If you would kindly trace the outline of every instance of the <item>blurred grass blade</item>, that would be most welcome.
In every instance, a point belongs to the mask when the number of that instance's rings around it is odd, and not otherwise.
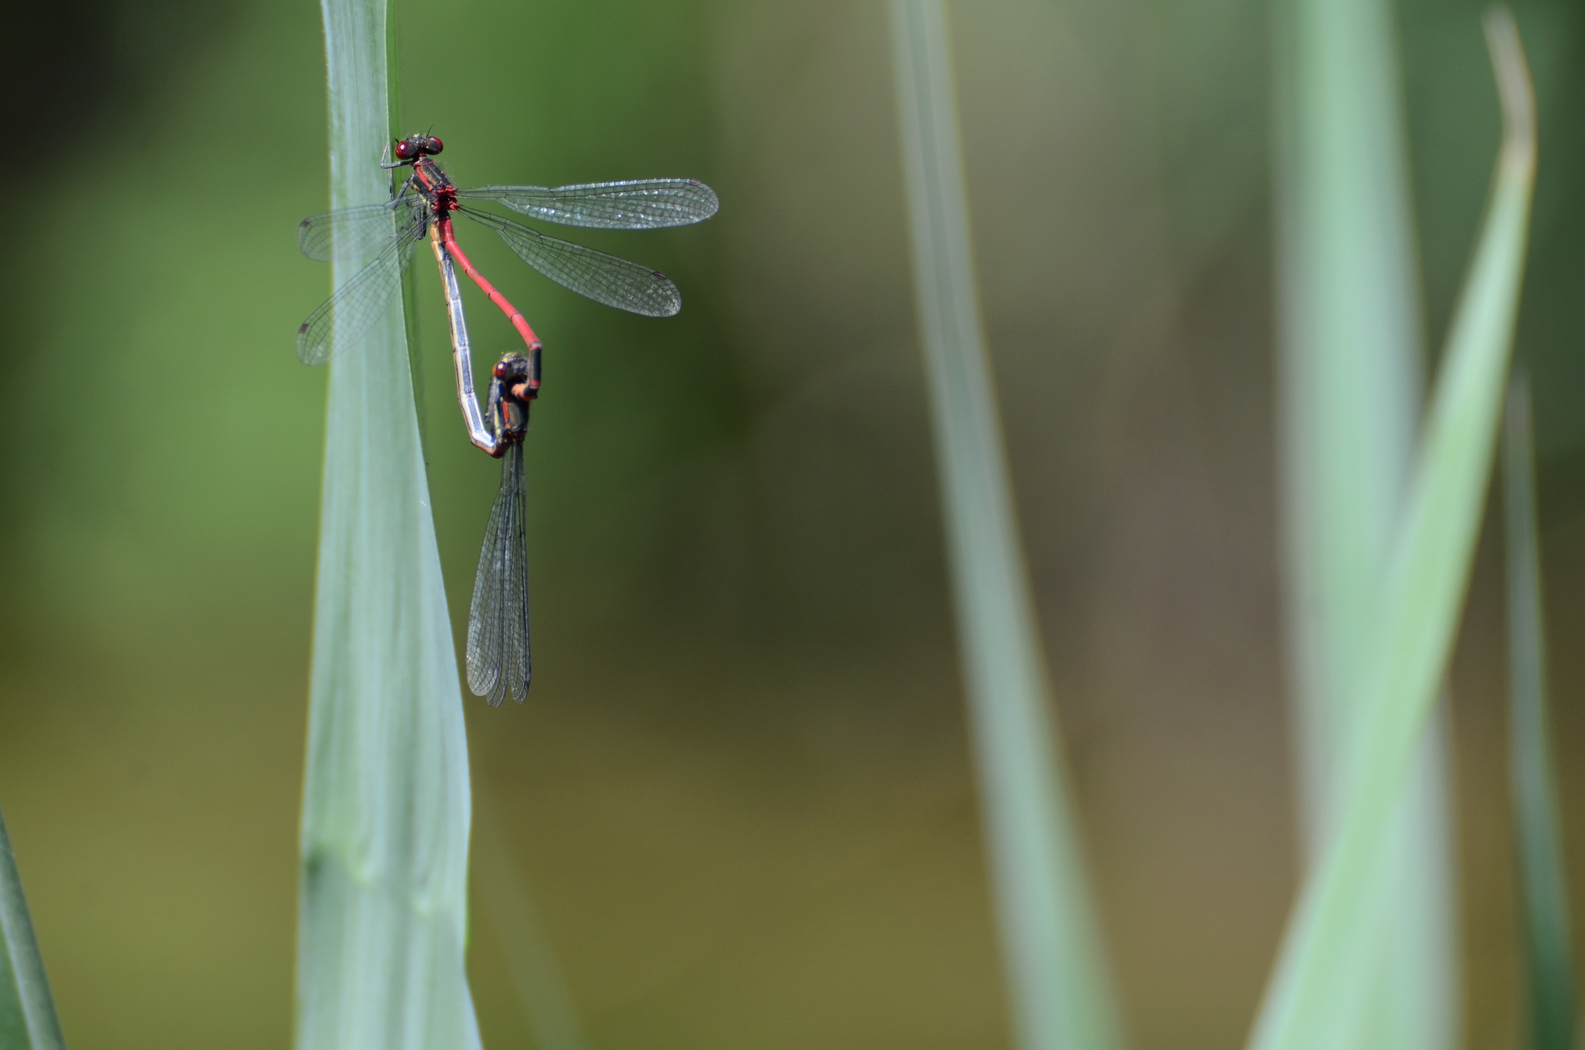
[[[1518,372],[1510,384],[1503,436],[1504,519],[1506,540],[1511,731],[1510,772],[1517,830],[1529,989],[1528,1045],[1534,1050],[1570,1050],[1574,1045],[1573,970],[1569,946],[1570,929],[1557,802],[1547,720],[1547,691],[1539,545],[1534,492],[1534,461],[1529,387],[1526,377]]]
[[[4,934],[5,951],[0,960],[0,1048],[7,1050],[63,1050],[64,1042],[22,888],[8,831],[0,816],[0,931]]]
[[[518,998],[526,1016],[538,1050],[587,1050],[582,1028],[526,878],[509,853],[490,794],[482,789],[475,800],[474,875],[481,903],[499,945]]]
[[[920,326],[930,388],[961,650],[976,746],[986,835],[1018,1041],[1025,1050],[1111,1050],[1121,1043],[1100,951],[1049,709],[1049,693],[1021,551],[974,282],[945,12],[941,0],[890,0],[891,18]]]
[[[311,685],[309,737],[301,841],[302,867],[295,1043],[298,1050],[467,1050],[481,1045],[464,969],[466,871],[470,800],[460,689],[422,458],[400,304],[396,303],[362,341],[338,344],[330,370]],[[323,0],[329,87],[331,206],[338,208],[388,200],[388,175],[378,167],[389,126],[385,0]],[[356,263],[338,258],[333,281],[345,281]]]
[[[1276,163],[1281,400],[1287,615],[1307,857],[1319,856],[1340,799],[1363,670],[1369,665],[1374,613],[1406,487],[1419,403],[1422,351],[1407,168],[1391,5],[1384,0],[1280,0],[1276,5]],[[1336,1003],[1328,1016],[1335,1045],[1417,1050],[1446,1050],[1456,1042],[1456,959],[1444,732],[1425,734],[1390,835],[1391,846],[1372,876],[1382,917],[1370,955],[1371,979],[1355,986],[1365,1001]]]
[[[1468,579],[1494,447],[1520,290],[1535,163],[1534,103],[1516,27],[1506,10],[1487,16],[1486,29],[1503,107],[1504,132],[1491,198],[1471,268],[1449,333],[1377,614],[1372,619],[1373,650],[1360,690],[1345,794],[1321,859],[1309,870],[1249,1044],[1255,1050],[1335,1049],[1336,1004],[1358,1002],[1372,974],[1361,960],[1368,957],[1381,904],[1373,880],[1450,654]]]
[[[418,314],[417,278],[419,267],[410,265],[402,275],[403,325],[421,447],[427,446],[427,417]],[[387,128],[387,142],[405,137],[406,132],[400,118],[401,107],[399,30],[400,24],[393,0],[387,0],[385,35],[386,60],[385,65]],[[397,169],[398,174],[405,173],[407,169]],[[393,158],[382,157],[386,162]]]

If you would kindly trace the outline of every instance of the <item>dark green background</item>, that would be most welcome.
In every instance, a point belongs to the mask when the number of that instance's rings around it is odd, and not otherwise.
[[[540,280],[483,231],[459,230],[475,260],[532,318],[549,349],[529,457],[537,682],[526,707],[467,704],[476,775],[544,918],[594,1050],[997,1047],[1007,1041],[945,586],[930,438],[913,323],[885,11],[881,3],[398,1],[407,122],[440,135],[459,185],[693,175],[721,192],[722,214],[701,228],[581,238],[671,273],[687,308],[668,322],[618,315]],[[0,791],[73,1050],[279,1049],[289,1041],[295,861],[325,376],[294,361],[291,332],[328,291],[327,269],[296,254],[294,223],[326,205],[324,70],[318,9],[309,2],[13,4],[3,47],[10,216],[0,331]],[[1277,578],[1270,257],[1267,6],[1258,0],[1014,1],[956,5],[955,42],[980,281],[1044,636],[1125,1009],[1139,1050],[1236,1046],[1249,1025],[1292,888],[1294,849]],[[1575,4],[1528,2],[1518,8],[1542,103],[1541,170],[1520,347],[1535,367],[1565,820],[1582,807],[1579,633],[1585,628],[1585,367],[1582,24]],[[1504,752],[1500,576],[1487,536],[1453,680],[1469,1045],[1508,1045],[1520,1024]],[[1479,216],[1496,144],[1496,108],[1474,4],[1407,0],[1401,9],[1429,332],[1440,339]],[[496,466],[465,443],[451,397],[438,282],[419,272],[430,482],[454,619],[463,615]],[[470,962],[487,1046],[531,1045],[482,900]],[[512,346],[511,328],[470,290],[474,342],[486,360]]]

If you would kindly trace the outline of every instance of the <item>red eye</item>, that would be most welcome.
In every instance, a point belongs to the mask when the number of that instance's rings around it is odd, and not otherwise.
[[[428,154],[437,155],[441,153],[443,149],[443,143],[438,137],[428,136],[425,149]]]
[[[503,360],[498,362],[493,366],[492,373],[496,378],[505,378],[508,372],[508,364],[506,360]]]
[[[410,159],[413,155],[413,150],[411,145],[405,140],[398,142],[395,147],[395,155],[398,159],[403,160]]]

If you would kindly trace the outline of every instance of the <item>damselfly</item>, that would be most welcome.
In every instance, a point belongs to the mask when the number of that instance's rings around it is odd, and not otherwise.
[[[507,314],[533,354],[539,343],[525,318],[473,266],[456,242],[450,216],[458,213],[496,232],[521,259],[558,284],[601,303],[647,316],[671,316],[679,311],[682,299],[674,283],[660,271],[535,231],[515,221],[473,208],[474,202],[491,201],[534,218],[567,225],[611,229],[651,229],[696,223],[714,215],[720,205],[713,189],[694,179],[649,179],[552,187],[491,185],[459,190],[432,158],[443,150],[440,138],[417,133],[395,144],[392,168],[411,167],[413,171],[390,202],[338,210],[304,219],[299,228],[299,246],[308,257],[327,262],[337,251],[347,258],[373,258],[300,325],[296,341],[297,355],[306,364],[318,364],[329,358],[334,339],[345,344],[364,334],[395,296],[416,245],[433,226],[456,264]]]

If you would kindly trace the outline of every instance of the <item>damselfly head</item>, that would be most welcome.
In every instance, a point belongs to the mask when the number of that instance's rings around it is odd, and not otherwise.
[[[529,358],[514,351],[502,357],[492,368],[491,404],[496,420],[494,428],[499,441],[499,450],[492,455],[502,456],[508,446],[522,442],[528,428],[530,407],[537,394],[537,377]]]
[[[420,133],[398,141],[395,145],[393,153],[399,162],[408,163],[415,161],[422,156],[439,154],[444,147],[440,138]]]
[[[492,367],[492,373],[499,384],[499,388],[507,401],[515,401],[525,405],[536,398],[539,381],[537,362],[538,353],[536,348],[533,359],[512,351],[503,357]]]
[[[504,385],[509,386],[526,381],[529,376],[530,371],[528,359],[521,354],[513,352],[504,356],[493,366],[492,373],[494,377],[502,381]]]

